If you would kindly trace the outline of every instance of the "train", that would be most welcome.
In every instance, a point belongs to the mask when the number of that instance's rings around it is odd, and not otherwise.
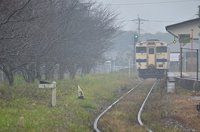
[[[155,78],[160,79],[164,78],[169,70],[170,62],[170,51],[168,47],[167,48],[167,43],[159,41],[160,40],[155,39],[151,39],[146,41],[137,43],[136,46],[136,67],[138,72],[138,76],[141,78],[145,79],[150,78]]]

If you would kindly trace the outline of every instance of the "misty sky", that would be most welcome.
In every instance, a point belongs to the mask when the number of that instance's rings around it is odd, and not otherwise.
[[[138,26],[137,22],[130,21],[138,18],[138,14],[141,19],[149,20],[150,21],[146,21],[141,24],[141,33],[151,33],[162,32],[166,32],[165,27],[166,26],[184,21],[191,19],[197,18],[196,14],[198,13],[198,7],[200,4],[200,0],[95,0],[102,3],[103,4],[111,4],[111,8],[116,10],[117,13],[120,13],[119,18],[120,21],[124,21],[124,26],[123,30],[131,30],[136,31]]]

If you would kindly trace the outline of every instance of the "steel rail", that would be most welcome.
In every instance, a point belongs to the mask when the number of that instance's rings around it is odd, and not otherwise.
[[[138,113],[138,118],[137,116],[138,120],[138,121],[141,126],[144,125],[141,120],[141,113],[146,102],[150,94],[154,87],[157,82],[158,81],[156,81],[149,92],[144,101],[141,107],[140,108],[139,112]],[[150,132],[154,132],[152,131],[148,129],[146,129]]]
[[[113,106],[118,102],[125,96],[128,94],[137,87],[145,81],[143,81],[141,82],[133,88],[130,90],[125,94],[117,100],[112,104],[105,110],[96,118],[94,122],[94,126],[93,127],[96,132],[100,132],[100,131],[97,127],[98,120],[100,119],[102,115],[106,113],[111,107],[112,109],[112,105]]]

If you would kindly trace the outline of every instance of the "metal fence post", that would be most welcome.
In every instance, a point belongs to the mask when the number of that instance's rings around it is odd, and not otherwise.
[[[198,80],[198,73],[199,69],[198,68],[199,64],[198,63],[199,63],[198,58],[198,51],[200,50],[197,49],[197,82]]]
[[[181,47],[180,58],[181,63],[180,61],[181,64],[180,65],[180,76],[182,79],[182,49]]]

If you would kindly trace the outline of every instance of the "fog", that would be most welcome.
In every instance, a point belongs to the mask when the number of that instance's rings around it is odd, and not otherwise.
[[[141,33],[151,33],[162,32],[166,32],[165,27],[166,26],[184,21],[196,18],[198,13],[198,6],[200,5],[200,1],[198,0],[139,0],[141,1],[133,0],[96,0],[99,2],[106,5],[110,5],[113,10],[114,8],[118,14],[119,12],[119,21],[123,21],[124,28],[123,29],[128,31],[131,30],[135,31],[138,27],[138,25],[136,21],[129,21],[131,20],[138,19],[139,15],[140,19],[149,20],[147,21],[142,22],[141,27]]]

